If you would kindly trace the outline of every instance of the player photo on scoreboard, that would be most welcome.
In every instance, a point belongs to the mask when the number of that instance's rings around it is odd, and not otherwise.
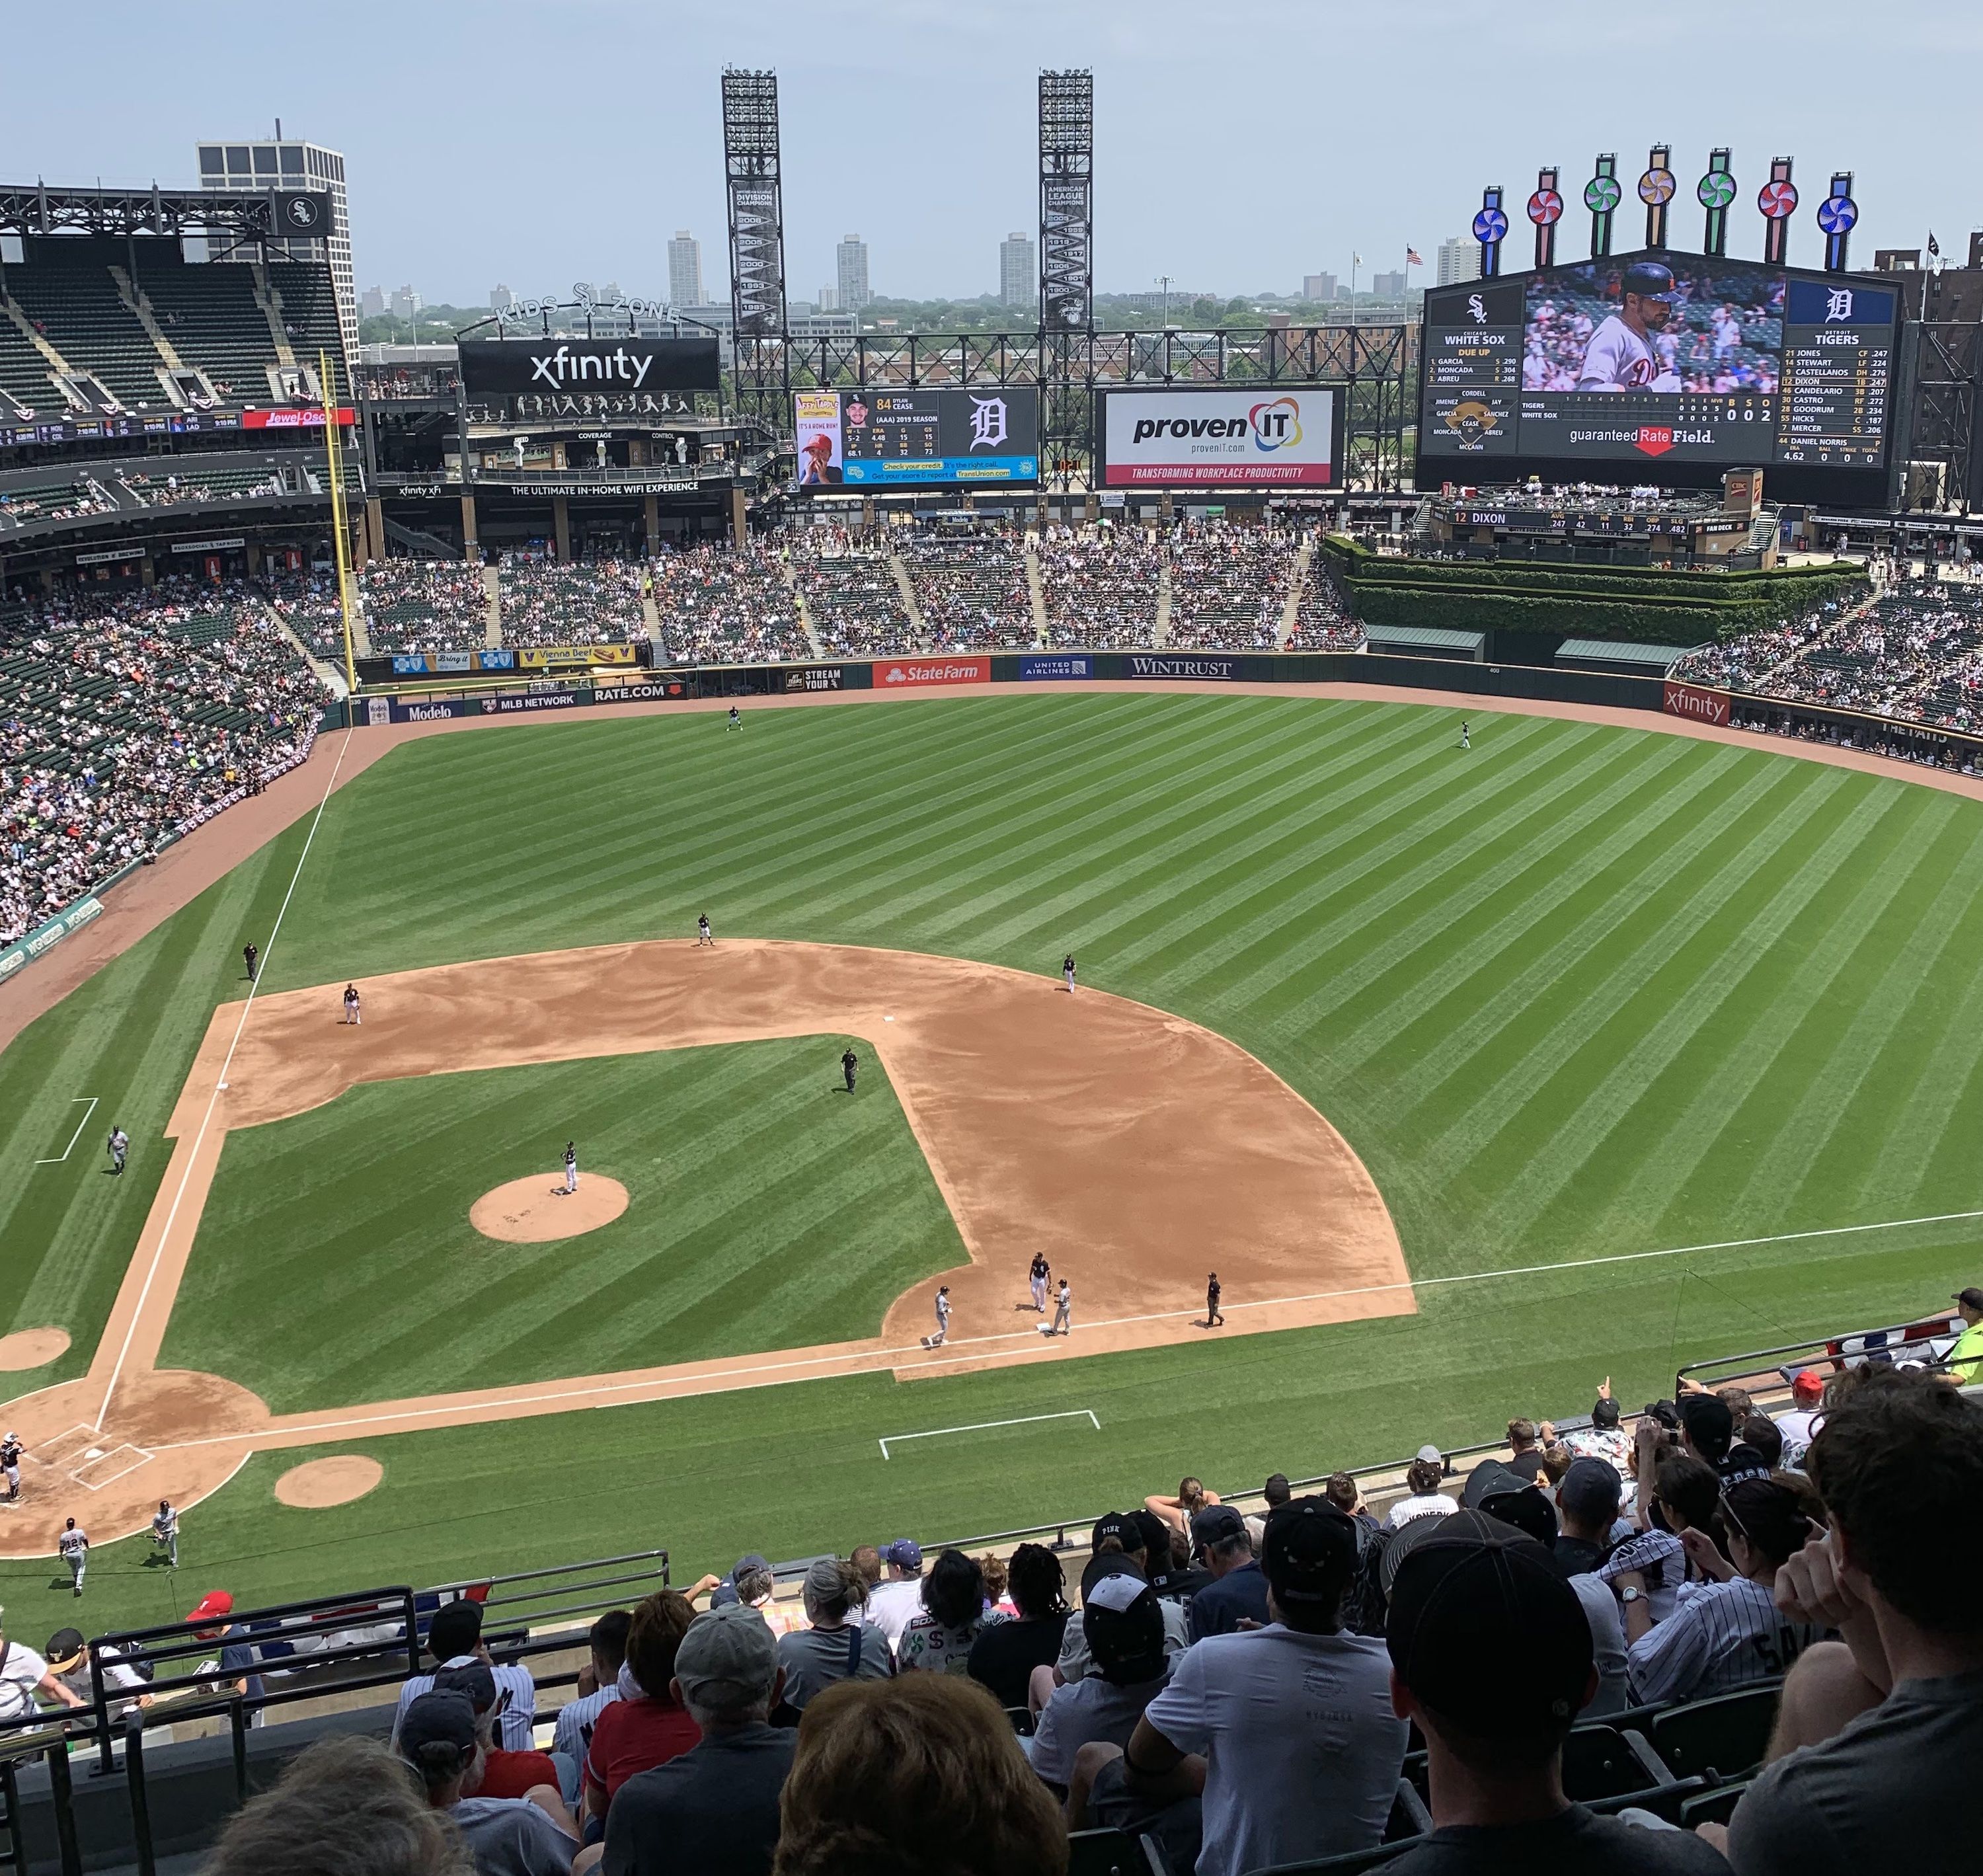
[[[1526,392],[1774,393],[1778,388],[1784,306],[1784,276],[1758,266],[1707,257],[1641,255],[1626,260],[1590,262],[1532,279],[1527,291],[1521,385]]]

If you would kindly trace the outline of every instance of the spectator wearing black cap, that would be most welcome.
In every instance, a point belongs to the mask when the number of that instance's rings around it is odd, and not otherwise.
[[[1433,1834],[1385,1868],[1402,1876],[1473,1876],[1522,1870],[1565,1876],[1710,1876],[1723,1868],[1710,1849],[1680,1832],[1642,1830],[1596,1815],[1566,1799],[1560,1777],[1563,1741],[1597,1686],[1590,1630],[1577,1595],[1543,1545],[1482,1511],[1463,1510],[1420,1533],[1393,1578],[1386,1630],[1391,1701],[1399,1719],[1416,1721],[1426,1739]]]
[[[1983,1760],[1983,1605],[1975,1590],[1976,1558],[1983,1550],[1983,1408],[1928,1376],[1877,1370],[1831,1408],[1807,1458],[1811,1476],[1826,1503],[1830,1530],[1792,1557],[1777,1579],[1778,1605],[1801,1620],[1836,1625],[1841,1641],[1809,1649],[1787,1678],[1769,1764],[1739,1803],[1727,1834],[1727,1854],[1740,1876],[1859,1876],[1877,1867],[1935,1871],[1973,1867],[1973,1782]]]
[[[1739,1480],[1767,1477],[1768,1469],[1753,1448],[1735,1440],[1736,1417],[1728,1403],[1717,1395],[1696,1389],[1684,1391],[1677,1403],[1684,1450],[1714,1469],[1724,1488]]]
[[[671,1690],[701,1730],[702,1739],[691,1751],[627,1780],[612,1800],[607,1817],[604,1867],[610,1876],[667,1876],[693,1871],[695,1876],[768,1876],[779,1834],[779,1794],[793,1756],[795,1732],[767,1724],[784,1679],[777,1660],[777,1640],[759,1615],[746,1606],[734,1605],[700,1614],[690,1625],[677,1647]]]
[[[1029,1698],[1036,1711],[1043,1707],[1054,1686],[1079,1680],[1092,1670],[1092,1661],[1086,1641],[1083,1615],[1077,1610],[1065,1623],[1060,1653],[1052,1669],[1035,1674]],[[1147,1577],[1149,1574],[1149,1536],[1142,1520],[1153,1514],[1119,1512],[1105,1514],[1092,1527],[1091,1542],[1095,1555],[1119,1552]],[[1159,1597],[1159,1603],[1165,1627],[1166,1652],[1175,1655],[1191,1645],[1186,1611],[1179,1602]]]
[[[1506,1435],[1511,1456],[1506,1463],[1509,1470],[1530,1483],[1536,1483],[1543,1475],[1543,1456],[1536,1422],[1526,1417],[1516,1417],[1507,1422]]]
[[[1566,1577],[1596,1570],[1605,1559],[1622,1500],[1622,1482],[1617,1470],[1604,1460],[1587,1457],[1574,1460],[1557,1490],[1556,1500],[1560,1530],[1554,1553],[1558,1566]]]
[[[477,1795],[483,1756],[481,1735],[469,1697],[457,1691],[423,1693],[410,1703],[400,1717],[397,1750],[420,1779],[430,1807],[446,1813],[468,1844],[481,1876],[568,1876],[580,1853],[575,1829],[560,1803],[555,1815],[547,1801],[555,1794],[540,1794],[531,1799],[486,1798]]]
[[[1072,1781],[1076,1755],[1082,1747],[1097,1740],[1120,1748],[1127,1743],[1139,1717],[1169,1679],[1172,1658],[1165,1653],[1160,1603],[1142,1573],[1118,1553],[1095,1557],[1084,1573],[1081,1592],[1094,1669],[1087,1677],[1058,1688],[1039,1715],[1028,1754],[1038,1774],[1065,1796]]]
[[[1192,1533],[1195,1553],[1212,1580],[1196,1591],[1189,1607],[1189,1635],[1194,1644],[1212,1634],[1232,1634],[1245,1626],[1264,1627],[1272,1619],[1268,1611],[1266,1581],[1242,1519],[1235,1508],[1221,1504],[1202,1509],[1192,1519]]]
[[[784,1700],[794,1710],[801,1711],[819,1692],[841,1680],[888,1678],[895,1667],[885,1637],[880,1630],[859,1620],[854,1600],[859,1573],[834,1557],[823,1557],[811,1563],[802,1585],[802,1601],[810,1627],[786,1633],[777,1640],[778,1659],[786,1674]]]
[[[1611,1464],[1623,1476],[1627,1473],[1630,1441],[1622,1430],[1620,1410],[1613,1395],[1608,1376],[1599,1387],[1589,1426],[1564,1434],[1563,1441],[1573,1456],[1598,1457]]]
[[[529,1670],[517,1664],[496,1664],[482,1637],[483,1610],[480,1603],[463,1598],[443,1605],[433,1615],[428,1627],[426,1646],[439,1667],[460,1667],[477,1660],[490,1665],[497,1686],[509,1695],[500,1718],[500,1733],[502,1744],[513,1751],[532,1751],[534,1744],[535,1684]],[[398,1712],[402,1717],[413,1700],[433,1690],[433,1674],[411,1676],[400,1687]]]
[[[493,1798],[522,1798],[543,1789],[555,1794],[561,1806],[564,1802],[557,1768],[549,1755],[540,1751],[508,1751],[497,1744],[497,1730],[503,1701],[488,1664],[473,1660],[461,1667],[442,1670],[435,1677],[435,1692],[459,1692],[470,1699],[483,1745],[482,1770],[477,1788],[478,1795]]]
[[[1356,1535],[1349,1520],[1322,1498],[1299,1498],[1269,1518],[1263,1557],[1273,1624],[1259,1632],[1208,1637],[1175,1664],[1171,1681],[1139,1721],[1122,1761],[1125,1784],[1146,1801],[1166,1801],[1202,1791],[1204,1841],[1196,1876],[1232,1876],[1282,1862],[1373,1848],[1379,1841],[1392,1807],[1406,1741],[1406,1724],[1392,1711],[1382,1644],[1341,1631],[1339,1612],[1357,1560]]]
[[[1069,1613],[1065,1598],[1065,1573],[1059,1559],[1043,1545],[1027,1543],[1015,1548],[1008,1563],[1008,1591],[1017,1613],[1015,1619],[985,1628],[972,1646],[968,1659],[970,1676],[988,1687],[1006,1709],[1027,1706],[1029,1679],[1035,1669],[1050,1668],[1059,1654]]]
[[[1952,1297],[1965,1328],[1949,1353],[1949,1378],[1960,1386],[1974,1386],[1983,1378],[1983,1288],[1966,1287]]]
[[[902,1538],[881,1547],[879,1557],[888,1571],[886,1580],[876,1584],[870,1593],[865,1620],[881,1630],[892,1649],[898,1647],[905,1627],[922,1608],[923,1555],[920,1547],[912,1539]]]
[[[1637,1572],[1624,1572],[1613,1580],[1624,1603],[1632,1696],[1640,1703],[1661,1704],[1699,1697],[1782,1674],[1804,1649],[1826,1634],[1822,1624],[1787,1618],[1778,1611],[1772,1592],[1777,1571],[1817,1530],[1818,1506],[1808,1484],[1797,1474],[1780,1474],[1776,1478],[1745,1479],[1727,1487],[1720,1501],[1729,1551],[1725,1559],[1706,1531],[1694,1527],[1681,1536],[1687,1557],[1707,1580],[1676,1605],[1672,1617],[1654,1627],[1642,1595],[1646,1586]]]

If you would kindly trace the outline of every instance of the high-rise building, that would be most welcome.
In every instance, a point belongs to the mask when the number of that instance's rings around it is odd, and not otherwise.
[[[341,153],[306,141],[283,138],[279,119],[275,139],[197,145],[197,155],[202,188],[229,191],[261,191],[273,189],[325,191],[330,196],[329,232],[322,239],[272,238],[267,244],[271,256],[328,264],[332,274],[340,333],[348,362],[357,357],[359,311],[353,265],[344,159]]]
[[[420,296],[410,285],[403,285],[391,294],[388,308],[393,318],[412,320],[421,309],[423,303]]]
[[[1442,286],[1480,278],[1480,249],[1476,241],[1454,236],[1442,241],[1436,252],[1436,283]]]
[[[361,317],[369,319],[383,316],[386,309],[386,296],[381,286],[374,286],[364,290],[360,299],[359,309]]]
[[[837,289],[832,286],[822,286],[818,290],[817,301],[818,309],[822,313],[836,311],[838,307]]]
[[[838,283],[837,296],[839,309],[858,312],[869,303],[870,297],[868,246],[857,233],[845,236],[836,249]]]
[[[1027,307],[1035,303],[1038,296],[1037,251],[1033,238],[1020,230],[1008,235],[999,247],[1000,301],[1008,307]]]
[[[500,312],[507,309],[516,303],[517,296],[507,285],[499,283],[490,290],[488,303],[492,311]]]
[[[1403,269],[1393,272],[1373,274],[1371,283],[1371,292],[1376,299],[1401,299],[1406,296],[1406,276]]]
[[[701,304],[704,298],[700,242],[686,230],[678,230],[667,246],[667,257],[670,303],[677,307]]]
[[[1338,296],[1338,278],[1332,273],[1318,273],[1304,276],[1302,296],[1307,301],[1316,303],[1333,303]]]

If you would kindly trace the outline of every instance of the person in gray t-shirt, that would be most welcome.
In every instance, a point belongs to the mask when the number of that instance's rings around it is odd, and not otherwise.
[[[1725,1831],[1704,1826],[1702,1834],[1721,1844],[1739,1876],[1859,1876],[1872,1868],[1955,1868],[1977,1861],[1966,1793],[1983,1758],[1983,1608],[1975,1589],[1975,1558],[1983,1549],[1983,1406],[1928,1376],[1875,1369],[1829,1410],[1804,1459],[1805,1472],[1824,1500],[1829,1529],[1787,1563],[1774,1585],[1777,1606],[1787,1617],[1835,1626],[1841,1639],[1807,1649],[1786,1677],[1767,1767],[1743,1795]]]
[[[781,1636],[777,1646],[779,1663],[785,1672],[783,1700],[800,1711],[824,1688],[844,1679],[885,1679],[894,1673],[893,1658],[884,1634],[851,1617],[854,1573],[851,1566],[830,1557],[817,1560],[810,1567],[802,1587],[804,1606],[811,1627]]]

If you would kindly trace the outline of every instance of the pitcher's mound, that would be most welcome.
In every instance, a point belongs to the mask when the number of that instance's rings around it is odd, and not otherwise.
[[[0,1371],[13,1372],[32,1369],[52,1363],[65,1352],[70,1346],[70,1336],[59,1328],[45,1327],[16,1331],[0,1337]]]
[[[279,1501],[296,1508],[328,1508],[352,1502],[370,1492],[383,1479],[383,1466],[373,1458],[346,1454],[309,1462],[290,1468],[279,1478],[273,1490]]]
[[[546,1172],[505,1183],[481,1196],[471,1207],[469,1220],[477,1230],[490,1237],[507,1242],[546,1242],[576,1236],[609,1224],[625,1212],[630,1200],[626,1189],[616,1180],[590,1173],[583,1174],[577,1192],[564,1193],[562,1172]]]

